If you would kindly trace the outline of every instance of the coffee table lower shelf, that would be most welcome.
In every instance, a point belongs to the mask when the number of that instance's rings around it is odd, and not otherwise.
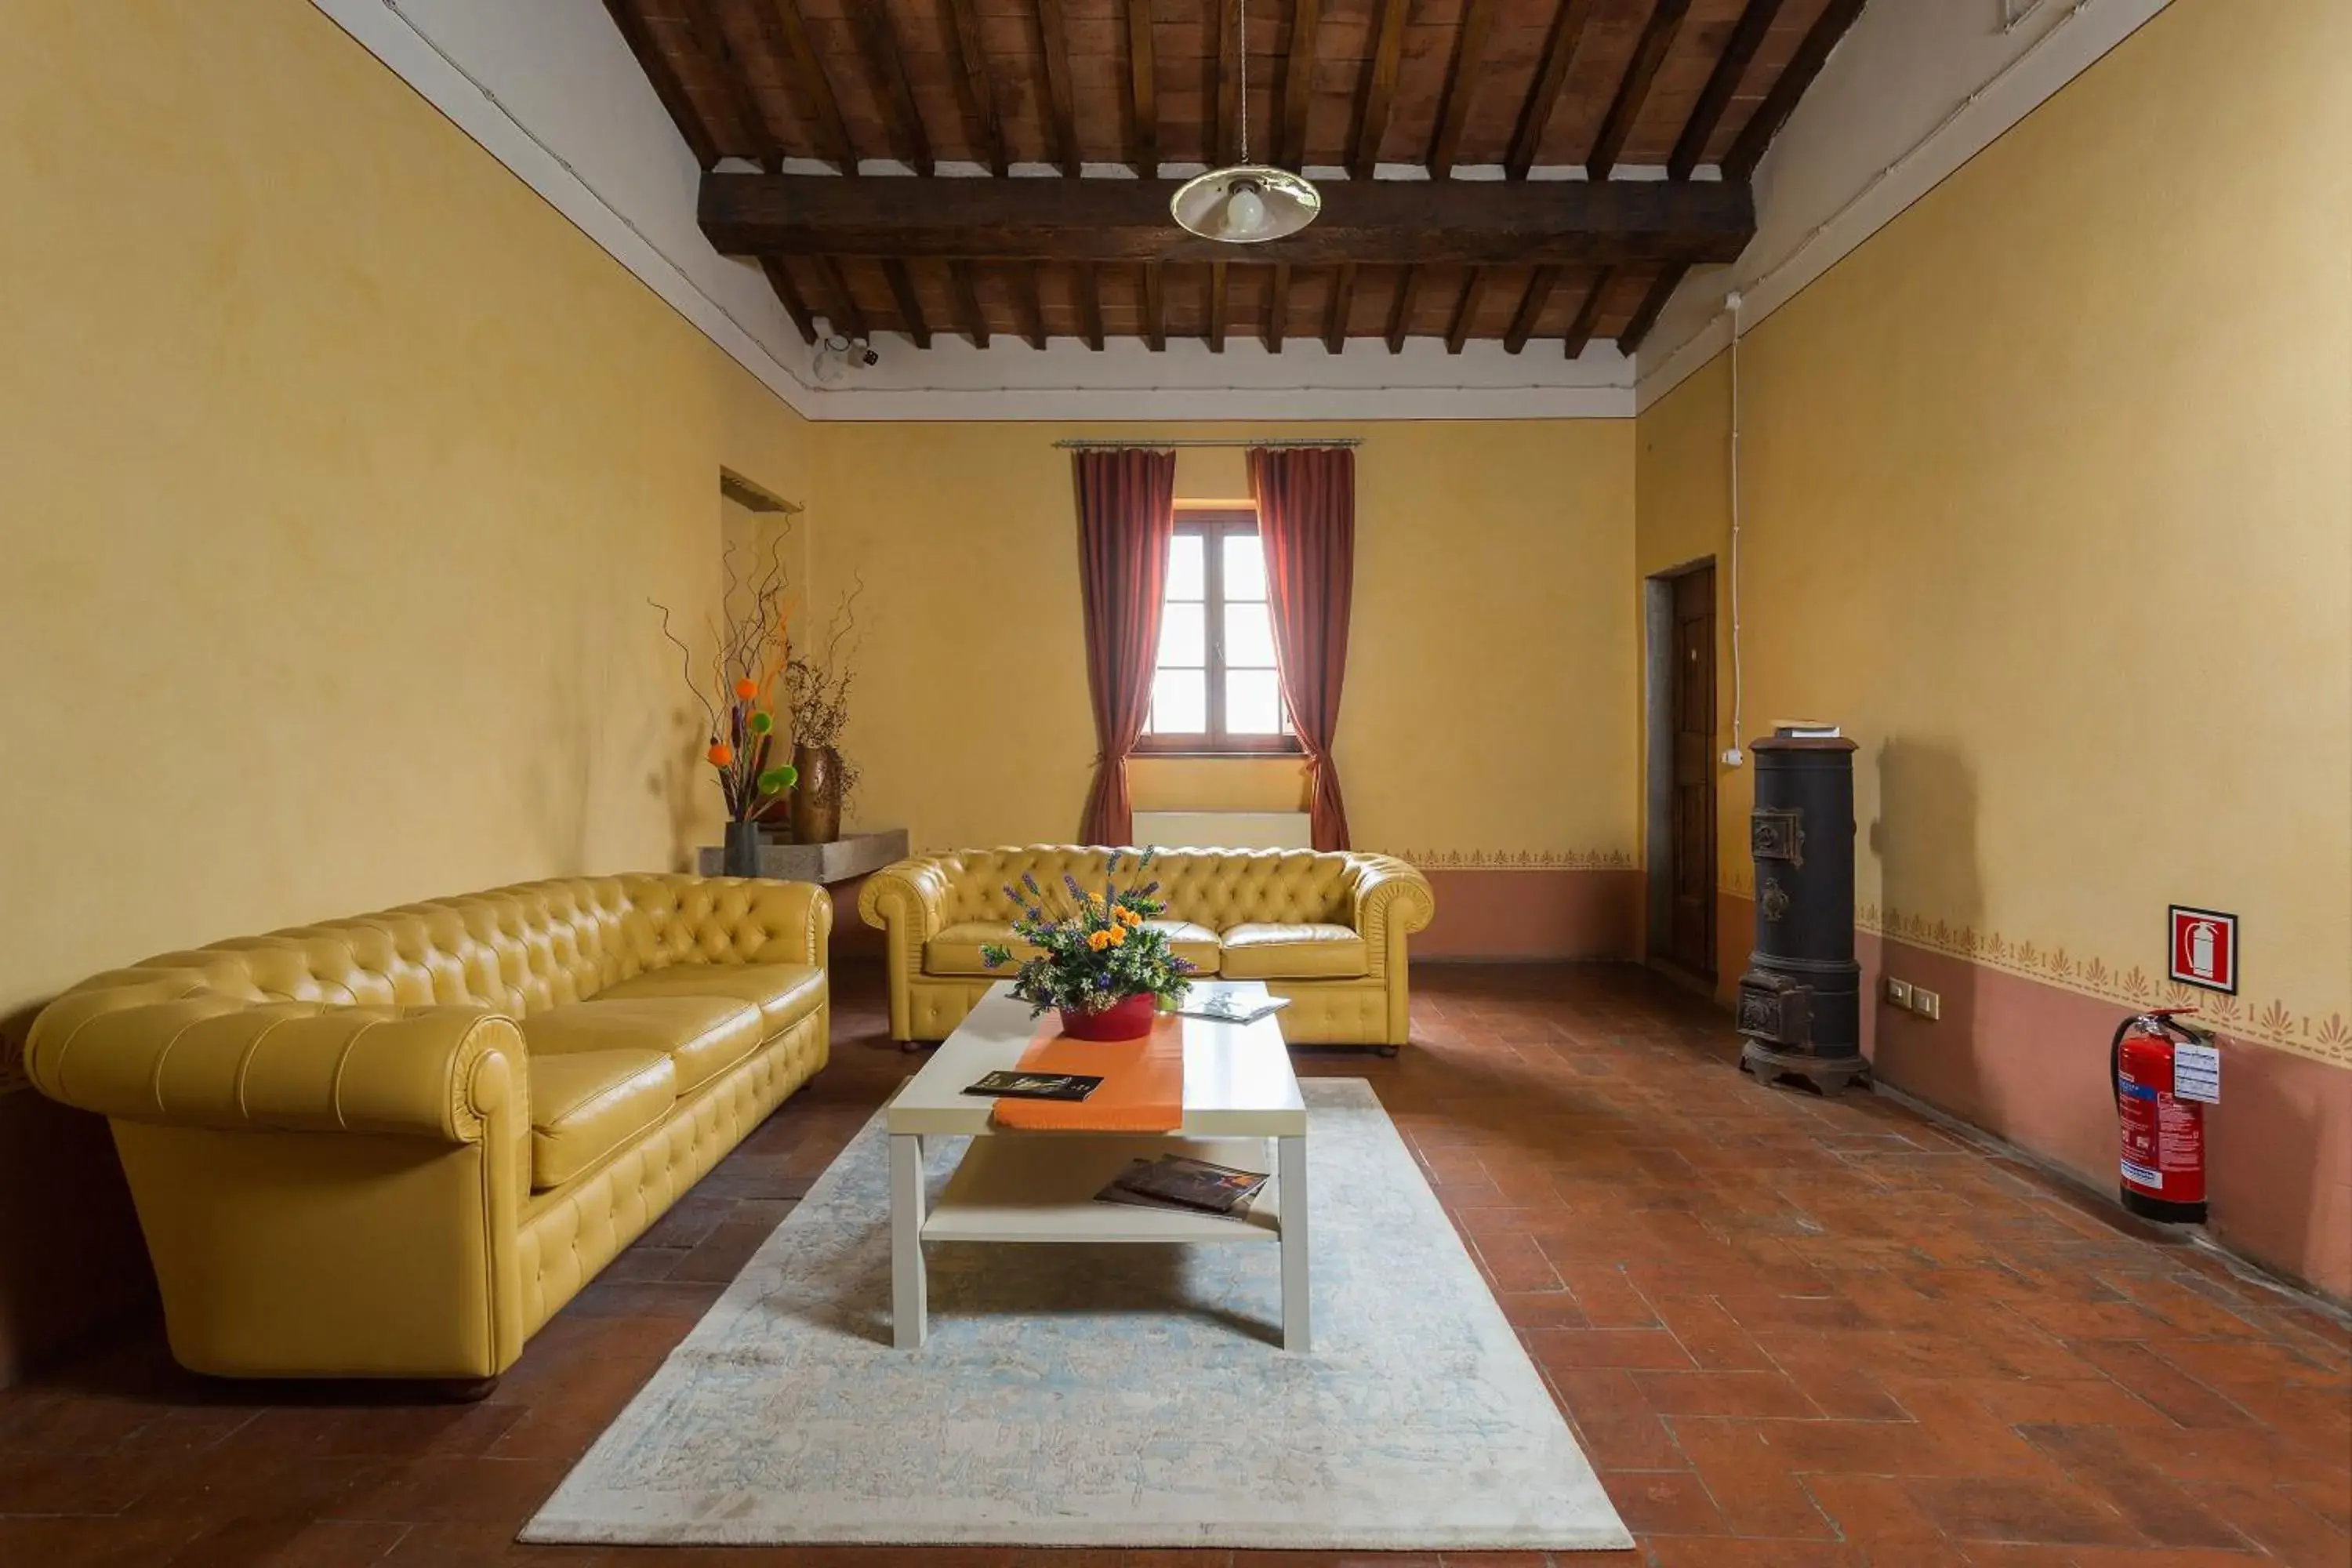
[[[1304,1137],[1218,1139],[1058,1133],[1003,1134],[975,1138],[934,1206],[923,1201],[921,1136],[892,1134],[894,1342],[901,1349],[920,1348],[928,1332],[927,1270],[920,1247],[930,1241],[1006,1243],[1276,1243],[1283,1246],[1282,1321],[1285,1349],[1302,1352],[1308,1347],[1305,1142]],[[1097,1201],[1094,1195],[1131,1162],[1168,1152],[1275,1175],[1242,1215],[1234,1217]]]

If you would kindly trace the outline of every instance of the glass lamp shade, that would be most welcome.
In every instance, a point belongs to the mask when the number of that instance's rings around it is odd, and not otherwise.
[[[1209,171],[1190,180],[1176,192],[1171,202],[1171,216],[1182,228],[1203,238],[1235,244],[1259,243],[1297,234],[1318,216],[1322,198],[1314,185],[1299,175],[1270,166],[1242,165]]]

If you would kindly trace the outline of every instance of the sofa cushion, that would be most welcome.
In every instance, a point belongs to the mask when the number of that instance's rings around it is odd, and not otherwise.
[[[751,1002],[713,995],[602,999],[572,1004],[526,1017],[520,1024],[527,1047],[533,1056],[639,1047],[663,1050],[671,1056],[677,1075],[677,1094],[686,1096],[753,1051],[766,1037],[761,1011]]]
[[[787,963],[682,963],[650,971],[608,987],[599,994],[599,1001],[691,996],[728,998],[752,1004],[761,1011],[766,1035],[772,1037],[815,1011],[826,999],[826,973],[821,966]]]
[[[1014,964],[1037,954],[1039,950],[1015,938],[1010,922],[976,921],[945,925],[923,945],[923,970],[925,973],[946,976],[987,976],[1012,977],[1012,964],[992,971],[982,960],[980,950],[983,943],[1001,943],[1012,948]]]
[[[1369,974],[1368,948],[1359,933],[1349,926],[1320,923],[1252,923],[1234,926],[1223,932],[1223,974],[1228,978],[1286,979],[1357,978]]]
[[[620,1048],[530,1055],[528,1062],[533,1189],[542,1190],[562,1185],[635,1139],[669,1110],[677,1097],[677,1075],[668,1054],[654,1047]]]
[[[1192,963],[1195,973],[1214,974],[1220,973],[1221,945],[1217,933],[1210,928],[1191,922],[1168,919],[1157,919],[1146,921],[1148,927],[1165,931],[1174,955]]]

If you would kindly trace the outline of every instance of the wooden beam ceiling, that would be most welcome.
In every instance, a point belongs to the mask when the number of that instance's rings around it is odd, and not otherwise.
[[[1323,169],[1324,216],[1296,238],[1246,248],[1192,238],[1169,222],[1161,166],[1234,162],[1243,105],[1235,0],[607,0],[604,3],[705,174],[704,227],[724,251],[758,261],[797,331],[1015,341],[1199,338],[1218,353],[1236,335],[1278,349],[1293,335],[1339,353],[1359,323],[1400,353],[1410,337],[1499,341],[1510,353],[1557,336],[1572,355],[1596,336],[1637,344],[1688,269],[1731,259],[1753,233],[1748,177],[1864,4],[1858,0],[1262,0],[1249,9],[1250,153],[1257,161]],[[1108,164],[1139,177],[1077,179],[1083,166]],[[1427,178],[1379,179],[1403,163]]]
[[[1083,181],[869,178],[718,173],[704,177],[698,211],[703,232],[724,253],[749,256],[814,255],[1208,262],[1234,257],[1241,247],[1189,235],[1167,216],[1177,182],[1128,178]],[[1754,232],[1748,187],[1719,182],[1334,182],[1325,188],[1322,217],[1295,237],[1246,247],[1249,258],[1317,264],[1724,262],[1736,258]]]

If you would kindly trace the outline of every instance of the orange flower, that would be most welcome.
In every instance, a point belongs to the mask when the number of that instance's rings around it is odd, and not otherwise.
[[[1088,934],[1087,941],[1088,945],[1093,951],[1101,952],[1108,946],[1112,933],[1108,931],[1098,930]]]
[[[1115,947],[1122,945],[1128,934],[1124,927],[1113,926],[1098,933],[1105,939],[1108,945]]]
[[[1139,928],[1144,922],[1144,917],[1139,912],[1131,909],[1122,907],[1115,911],[1115,918],[1127,926]]]
[[[707,760],[713,765],[723,768],[730,765],[733,760],[734,754],[732,747],[724,742],[713,742],[706,753]]]

